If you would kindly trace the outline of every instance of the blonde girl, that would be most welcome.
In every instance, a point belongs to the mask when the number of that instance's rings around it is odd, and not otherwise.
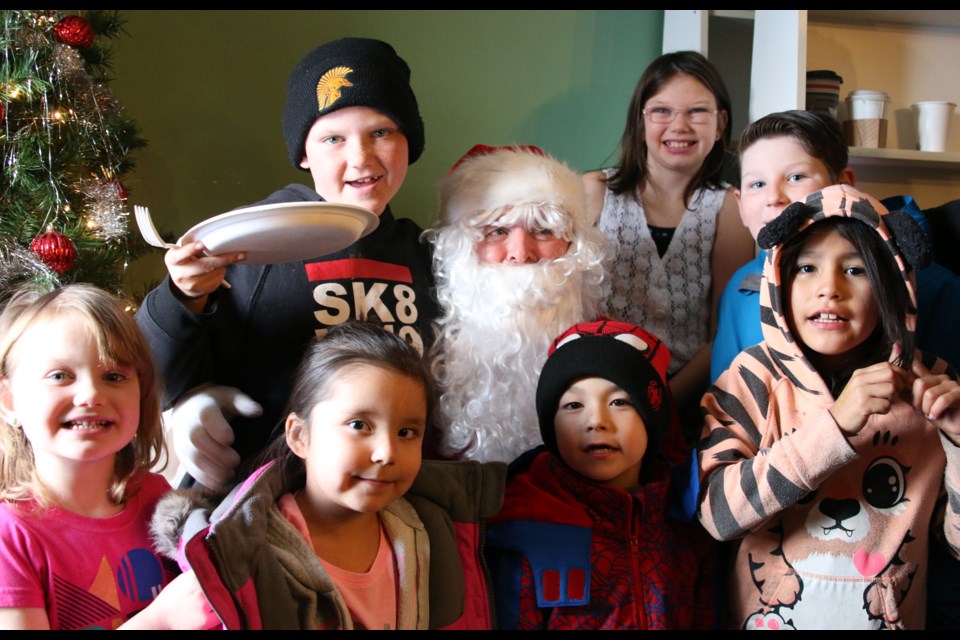
[[[13,295],[0,315],[0,627],[11,629],[113,629],[129,621],[129,626],[166,627],[161,608],[179,598],[166,597],[131,621],[132,616],[149,606],[175,575],[153,551],[147,525],[156,502],[170,488],[163,477],[150,471],[164,456],[158,384],[150,352],[133,319],[118,299],[90,285],[76,284],[45,292],[25,288]],[[188,590],[196,583],[189,575],[177,585]]]

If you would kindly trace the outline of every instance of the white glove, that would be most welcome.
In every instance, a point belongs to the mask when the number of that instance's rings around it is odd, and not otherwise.
[[[166,415],[172,435],[174,451],[184,469],[199,483],[211,489],[216,489],[229,481],[240,462],[240,456],[231,446],[234,440],[234,434],[228,420],[236,416],[255,417],[261,414],[263,408],[250,397],[233,387],[209,385],[197,388],[185,395]]]

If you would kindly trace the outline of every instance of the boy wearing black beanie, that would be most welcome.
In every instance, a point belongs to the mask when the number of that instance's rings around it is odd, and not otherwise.
[[[435,308],[430,248],[419,240],[422,230],[413,220],[394,217],[388,204],[404,181],[408,166],[419,158],[424,148],[424,127],[410,82],[410,68],[389,44],[379,40],[347,37],[314,48],[291,70],[281,125],[291,164],[311,174],[313,187],[293,183],[251,206],[281,203],[328,202],[360,206],[379,216],[377,228],[337,253],[275,264],[245,264],[245,252],[207,256],[201,242],[170,249],[164,258],[170,274],[161,285],[147,295],[137,314],[138,323],[152,346],[166,385],[166,404],[175,408],[166,418],[178,459],[193,479],[211,488],[228,483],[267,443],[282,414],[293,372],[309,339],[353,317],[380,323],[424,352],[428,345]]]
[[[669,429],[679,429],[665,377],[671,354],[658,338],[636,326],[607,319],[575,325],[556,338],[540,376],[535,400],[544,446],[514,460],[501,512],[488,520],[486,544],[500,629],[702,629],[715,627],[713,590],[714,544],[697,522],[673,520],[667,512],[671,470],[658,449]]]

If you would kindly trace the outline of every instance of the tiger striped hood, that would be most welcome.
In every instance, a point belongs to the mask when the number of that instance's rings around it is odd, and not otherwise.
[[[913,269],[929,259],[929,243],[909,213],[886,210],[877,200],[848,186],[832,186],[788,207],[759,233],[758,244],[768,251],[760,294],[764,341],[742,351],[703,397],[704,430],[698,444],[701,488],[698,518],[706,530],[717,540],[740,540],[730,563],[730,625],[744,629],[832,629],[923,628],[926,599],[926,568],[931,522],[946,535],[953,549],[959,548],[960,510],[946,508],[934,519],[935,508],[942,497],[951,505],[960,504],[960,450],[906,398],[899,394],[886,411],[871,413],[856,434],[846,434],[830,411],[835,403],[826,383],[803,355],[784,317],[786,298],[782,280],[783,242],[815,222],[835,215],[856,218],[878,232],[898,265],[909,294],[907,322],[912,331],[916,317]],[[933,375],[951,372],[946,362],[917,352]]]
[[[783,285],[780,259],[784,243],[816,222],[834,216],[849,217],[863,222],[879,234],[893,257],[907,286],[909,297],[909,307],[906,311],[907,328],[912,332],[916,325],[916,301],[915,268],[927,264],[930,260],[929,245],[916,221],[905,211],[889,212],[877,199],[848,185],[835,185],[810,194],[805,201],[791,204],[775,219],[764,227],[758,236],[758,245],[767,251],[760,292],[760,307],[762,331],[771,356],[779,367],[800,389],[815,393],[827,393],[825,384],[813,365],[803,354],[789,326],[786,316],[786,291]],[[896,344],[891,354],[891,360],[900,354],[900,346]]]

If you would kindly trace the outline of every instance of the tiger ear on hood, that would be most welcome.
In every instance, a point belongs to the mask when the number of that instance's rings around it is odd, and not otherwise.
[[[766,250],[782,243],[790,237],[794,235],[802,224],[816,213],[816,209],[803,202],[794,202],[788,206],[773,220],[763,226],[758,234],[757,241],[760,248]]]
[[[904,211],[891,211],[883,219],[905,262],[914,269],[923,268],[929,265],[933,258],[933,252],[931,240],[924,232],[916,220],[908,213]]]

